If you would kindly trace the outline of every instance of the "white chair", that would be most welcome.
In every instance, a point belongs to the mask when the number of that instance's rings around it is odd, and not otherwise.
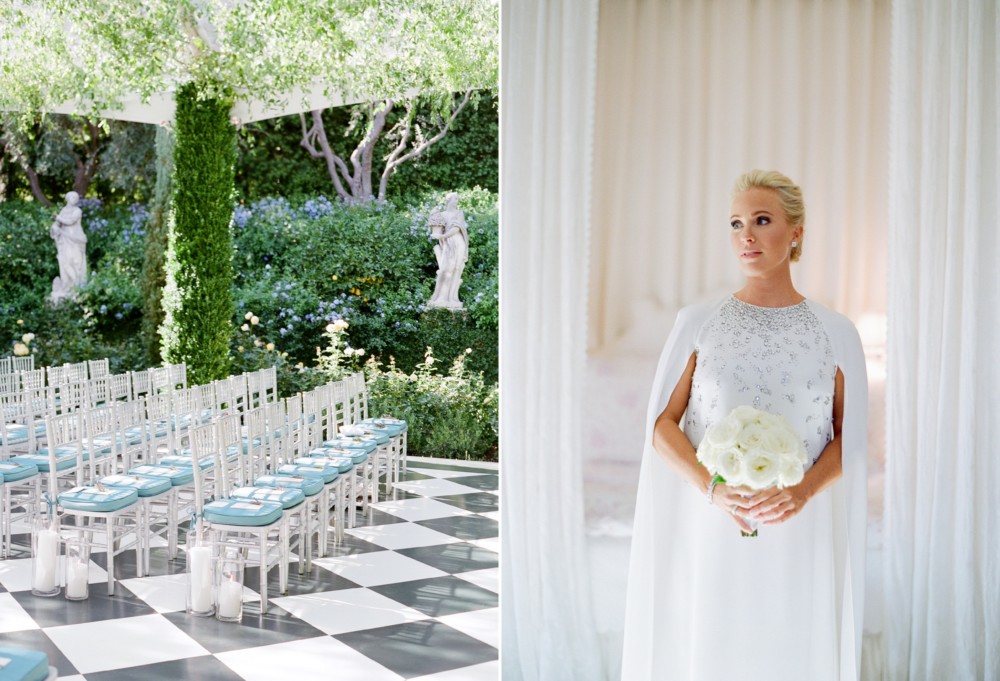
[[[196,465],[192,467],[195,483],[195,511],[208,533],[210,543],[217,547],[238,546],[246,555],[248,562],[260,566],[261,614],[266,613],[268,605],[267,575],[272,568],[279,567],[279,591],[287,593],[289,552],[289,532],[288,523],[281,504],[267,501],[232,499],[226,495],[227,490],[224,486],[218,499],[205,503],[206,499],[201,468]],[[225,480],[226,452],[223,441],[234,433],[239,442],[239,414],[230,414],[213,423],[195,427],[190,432],[191,444],[194,458],[213,457],[217,466],[222,469],[221,480]]]
[[[109,359],[105,358],[103,359],[87,361],[88,373],[90,378],[94,378],[110,376],[110,370]]]

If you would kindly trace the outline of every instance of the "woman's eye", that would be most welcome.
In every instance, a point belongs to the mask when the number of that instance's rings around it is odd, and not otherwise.
[[[770,223],[770,218],[765,216],[758,216],[757,221],[756,219],[756,224],[761,225],[765,225]]]
[[[731,223],[731,227],[733,230],[737,230],[741,228],[742,224],[738,221],[732,221]]]

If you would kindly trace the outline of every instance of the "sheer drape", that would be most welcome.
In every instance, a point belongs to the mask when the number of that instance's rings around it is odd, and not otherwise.
[[[742,277],[729,252],[727,230],[730,187],[740,173],[754,167],[779,169],[803,186],[807,210],[803,260],[792,269],[798,287],[808,296],[856,319],[864,312],[884,312],[888,92],[889,0],[820,2],[776,0],[602,0],[600,18],[594,180],[594,222],[589,341],[592,351],[620,345],[656,353],[678,306],[737,288]]]
[[[582,549],[579,391],[584,355],[587,246],[589,219],[593,88],[597,22],[597,0],[505,0],[502,5],[502,120],[501,347],[502,547],[502,665],[504,681],[583,681],[600,678],[601,667],[588,600],[587,572]]]
[[[1000,488],[1000,362],[995,358],[1000,339],[1000,241],[998,237],[1000,178],[998,139],[1000,62],[997,39],[1000,21],[996,0],[941,2],[895,0],[893,11],[889,266],[889,356],[886,497],[886,660],[889,679],[973,681],[1000,679],[1000,559],[997,493]]]

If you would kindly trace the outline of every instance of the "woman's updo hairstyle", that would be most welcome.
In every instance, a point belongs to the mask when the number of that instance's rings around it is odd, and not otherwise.
[[[787,221],[793,226],[798,225],[803,226],[803,234],[797,240],[797,244],[791,251],[790,260],[794,262],[800,259],[804,235],[805,209],[801,190],[799,186],[786,176],[776,171],[752,170],[743,174],[737,179],[732,192],[733,196],[752,188],[760,188],[769,189],[776,192]]]

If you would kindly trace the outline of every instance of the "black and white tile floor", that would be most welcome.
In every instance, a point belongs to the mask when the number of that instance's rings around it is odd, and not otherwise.
[[[422,459],[412,461],[394,497],[379,502],[327,557],[315,560],[312,572],[302,576],[292,566],[288,595],[277,595],[277,571],[272,571],[271,606],[267,615],[260,616],[256,569],[247,569],[245,601],[242,624],[231,624],[185,615],[184,557],[168,562],[163,548],[153,548],[152,577],[135,578],[134,553],[116,557],[116,595],[107,596],[104,553],[92,554],[90,599],[78,602],[33,596],[30,591],[30,557],[0,561],[0,646],[20,646],[45,651],[64,681],[230,681],[321,680],[358,681],[495,681],[499,677],[498,556],[498,474],[495,466]],[[18,541],[27,545],[30,536],[22,534]]]

